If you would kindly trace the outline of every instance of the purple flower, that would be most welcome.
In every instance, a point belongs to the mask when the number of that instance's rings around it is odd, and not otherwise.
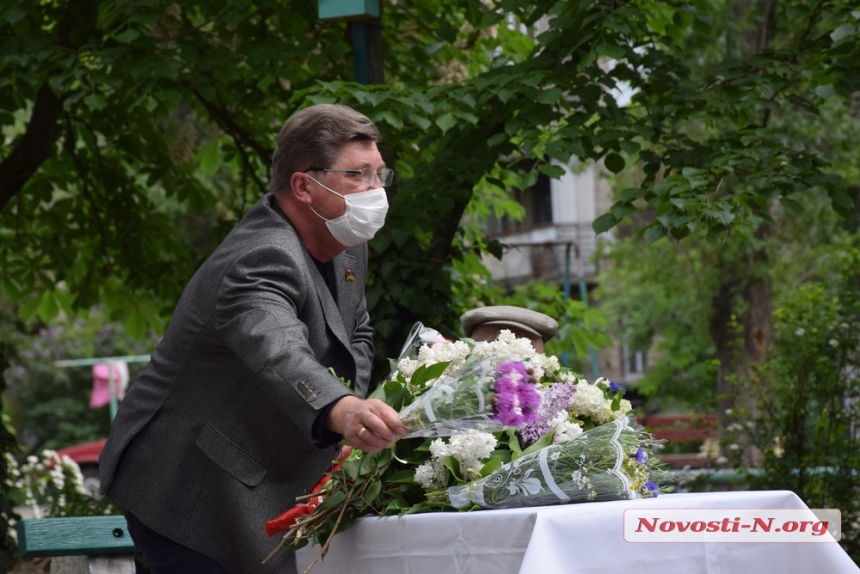
[[[493,420],[504,426],[517,427],[534,422],[538,416],[538,412],[541,402],[541,397],[535,386],[530,380],[527,370],[521,362],[508,361],[501,364],[497,370],[498,378],[494,386],[495,396]]]
[[[645,483],[645,488],[652,493],[653,493],[654,498],[658,496],[658,494],[657,490],[659,489],[659,485],[652,481],[649,481]]]
[[[635,457],[636,461],[640,464],[645,464],[648,458],[647,454],[643,448],[639,447],[637,450]]]
[[[574,383],[564,383],[558,382],[541,388],[542,398],[536,421],[520,429],[518,433],[522,447],[524,448],[534,443],[541,437],[551,430],[550,422],[563,410],[569,406],[572,398],[576,391]]]
[[[615,393],[617,393],[620,389],[622,396],[625,394],[626,390],[620,385],[614,381],[610,381],[609,384],[609,388]]]
[[[528,372],[524,364],[518,361],[506,361],[501,363],[497,369],[497,373],[500,377],[509,376],[513,378],[516,383],[523,379],[528,379]]]

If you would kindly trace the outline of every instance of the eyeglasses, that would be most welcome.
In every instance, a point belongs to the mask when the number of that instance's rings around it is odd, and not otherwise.
[[[389,168],[384,168],[377,170],[370,168],[365,168],[361,170],[345,170],[317,168],[309,168],[305,173],[314,171],[318,172],[333,173],[341,173],[357,182],[360,180],[361,184],[366,186],[374,184],[378,180],[382,186],[388,186],[393,183],[394,175],[394,171]]]

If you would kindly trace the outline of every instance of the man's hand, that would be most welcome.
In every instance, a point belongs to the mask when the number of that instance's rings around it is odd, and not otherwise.
[[[331,409],[325,422],[326,428],[343,435],[347,442],[353,446],[367,452],[376,452],[388,447],[401,436],[406,434],[406,429],[400,420],[397,412],[385,403],[376,399],[363,400],[351,395],[340,399]]]

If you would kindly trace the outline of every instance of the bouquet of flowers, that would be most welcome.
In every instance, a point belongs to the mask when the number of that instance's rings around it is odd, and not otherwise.
[[[642,434],[631,419],[621,418],[601,425],[583,433],[568,441],[551,445],[512,461],[484,477],[466,484],[448,487],[445,492],[452,507],[459,509],[470,505],[482,508],[507,508],[591,501],[624,499],[653,496],[659,487],[650,477],[655,472],[649,467],[646,449],[653,440]]]
[[[295,550],[311,542],[322,546],[317,558],[323,556],[332,537],[366,514],[393,515],[437,511],[528,506],[658,495],[662,473],[649,453],[663,445],[635,425],[622,387],[603,378],[590,383],[560,365],[557,358],[536,352],[528,339],[519,339],[504,329],[494,342],[447,341],[436,332],[417,323],[392,369],[392,375],[373,394],[398,410],[410,434],[388,449],[373,454],[354,450],[349,458],[327,474],[309,497],[267,526],[270,533],[286,532],[274,552]]]
[[[458,431],[471,430],[500,431],[510,427],[518,427],[536,421],[541,398],[536,388],[537,379],[530,373],[526,363],[515,356],[494,358],[470,358],[455,373],[443,375],[428,389],[400,412],[400,417],[408,431],[404,438],[420,436],[446,436]]]

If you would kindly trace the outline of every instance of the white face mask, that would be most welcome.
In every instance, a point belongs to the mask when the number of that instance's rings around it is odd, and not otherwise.
[[[387,195],[383,187],[347,195],[343,195],[322,184],[311,176],[308,176],[316,183],[325,189],[343,198],[346,204],[345,214],[337,218],[328,220],[323,217],[311,207],[312,211],[326,222],[327,227],[335,240],[345,247],[351,247],[370,240],[383,226],[388,209]]]

